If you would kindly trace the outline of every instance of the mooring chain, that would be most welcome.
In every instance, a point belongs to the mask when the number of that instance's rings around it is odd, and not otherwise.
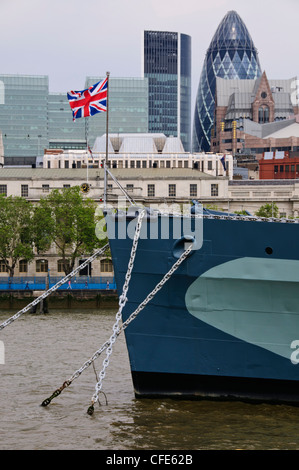
[[[128,326],[146,306],[154,297],[157,293],[171,277],[174,272],[175,272],[182,262],[186,259],[193,247],[191,243],[177,261],[173,265],[170,270],[166,273],[162,279],[147,296],[144,300],[122,325],[116,333],[117,338],[123,330],[124,331]],[[89,367],[101,354],[102,352],[110,346],[110,341],[108,340],[94,353],[92,357],[83,364],[69,379],[64,382],[62,386],[53,393],[52,396],[42,402],[42,406],[47,406],[51,401],[54,398],[60,394],[64,388],[68,387],[73,381],[81,375],[83,371]],[[92,414],[94,409],[92,406],[88,408],[88,413]]]
[[[24,308],[8,319],[0,325],[0,330],[4,329],[7,326],[17,319],[23,314],[30,310],[33,306],[37,305],[40,301],[46,298],[53,292],[57,290],[60,286],[64,284],[68,281],[81,270],[85,267],[92,261],[104,252],[109,246],[108,242],[105,246],[95,252],[95,253],[79,266],[49,289],[38,297]]]
[[[146,209],[144,208],[139,212],[134,235],[131,251],[130,257],[123,287],[122,293],[119,299],[119,309],[116,315],[116,320],[113,326],[113,333],[109,340],[109,344],[106,351],[106,357],[103,362],[103,367],[99,374],[99,380],[96,385],[94,395],[93,395],[90,407],[88,409],[88,414],[92,415],[94,410],[94,405],[98,400],[99,393],[101,392],[102,387],[102,383],[106,373],[106,369],[109,364],[109,359],[112,352],[112,347],[115,342],[120,330],[119,324],[122,318],[122,311],[127,301],[127,294],[134,264],[137,248],[141,230],[142,224],[143,219],[146,213]]]

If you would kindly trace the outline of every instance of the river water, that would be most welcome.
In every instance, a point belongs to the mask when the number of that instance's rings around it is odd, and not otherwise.
[[[103,383],[103,392],[92,416],[87,414],[95,388],[96,380],[95,371],[100,372],[105,352],[95,362],[95,370],[91,365],[67,388],[46,407],[41,406],[42,401],[50,396],[110,337],[115,319],[115,310],[85,310],[79,311],[53,310],[48,314],[25,314],[0,332],[0,337],[5,353],[0,365],[1,384],[0,393],[0,450],[128,450],[132,451],[151,450],[167,451],[180,450],[299,450],[298,428],[299,424],[299,408],[279,405],[232,403],[201,401],[152,400],[148,399],[136,400],[134,396],[124,336],[120,335],[115,343]],[[0,324],[16,312],[0,311]]]

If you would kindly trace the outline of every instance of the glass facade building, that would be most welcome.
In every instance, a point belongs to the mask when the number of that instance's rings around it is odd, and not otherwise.
[[[88,143],[92,147],[95,140],[98,136],[106,133],[106,113],[101,113],[89,118],[83,118],[73,121],[72,112],[67,97],[67,90],[63,93],[49,93],[49,81],[47,76],[0,75],[0,128],[3,138],[5,165],[16,164],[36,164],[36,157],[42,157],[45,148],[50,149],[86,149]],[[148,133],[148,80],[144,78],[109,78],[109,132],[116,133]],[[94,84],[102,78],[99,77],[87,77],[82,89]]]
[[[113,78],[109,77],[109,133],[148,133],[148,80],[145,78]],[[99,113],[90,118],[85,118],[86,122],[86,134],[89,145],[92,146],[96,138],[106,133],[106,113]],[[96,83],[105,77],[87,77],[85,87],[86,88]]]
[[[43,76],[0,75],[0,128],[3,136],[4,156],[13,157],[16,163],[22,164],[29,159],[29,163],[35,163],[35,157],[41,154],[43,148],[47,146],[48,140],[47,122],[48,118],[48,76]]]
[[[85,119],[79,119],[74,122],[72,114],[66,93],[50,93],[48,97],[48,148],[55,149],[86,149],[86,126]]]
[[[143,71],[144,77],[147,77],[149,82],[149,133],[163,133],[167,136],[174,136],[180,138],[186,152],[191,150],[191,40],[190,36],[176,32],[144,31],[143,44]]]
[[[234,11],[230,11],[225,16],[216,30],[206,54],[200,79],[196,99],[193,125],[192,146],[193,152],[206,151],[210,151],[210,144],[211,134],[214,123],[215,100],[216,88],[216,77],[220,77],[226,79],[254,79],[261,76],[261,69],[256,48],[246,26],[238,14]]]

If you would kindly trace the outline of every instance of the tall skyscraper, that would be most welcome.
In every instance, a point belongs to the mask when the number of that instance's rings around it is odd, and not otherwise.
[[[143,70],[144,77],[148,77],[149,87],[149,133],[163,133],[167,136],[174,136],[180,138],[186,152],[191,150],[191,37],[187,35],[175,32],[148,31],[144,31]]]
[[[192,142],[192,148],[193,152],[204,151],[210,151],[210,146],[211,132],[213,127],[215,106],[216,77],[227,79],[253,79],[258,78],[261,74],[261,70],[257,52],[252,39],[244,23],[238,14],[234,11],[229,11],[225,16],[219,25],[213,37],[206,54],[200,79],[197,93],[194,116]]]

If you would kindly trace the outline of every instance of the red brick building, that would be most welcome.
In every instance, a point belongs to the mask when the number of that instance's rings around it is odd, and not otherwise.
[[[243,153],[256,155],[257,159],[261,158],[264,152],[276,150],[283,151],[299,151],[299,122],[298,117],[297,88],[298,84],[296,78],[285,80],[268,80],[265,72],[256,80],[229,80],[216,77],[216,104],[214,122],[211,139],[211,151],[224,153],[229,152],[236,154]]]
[[[263,180],[286,179],[295,179],[299,178],[299,152],[279,151],[275,151],[273,152],[265,152],[262,159],[259,162],[259,179]]]

